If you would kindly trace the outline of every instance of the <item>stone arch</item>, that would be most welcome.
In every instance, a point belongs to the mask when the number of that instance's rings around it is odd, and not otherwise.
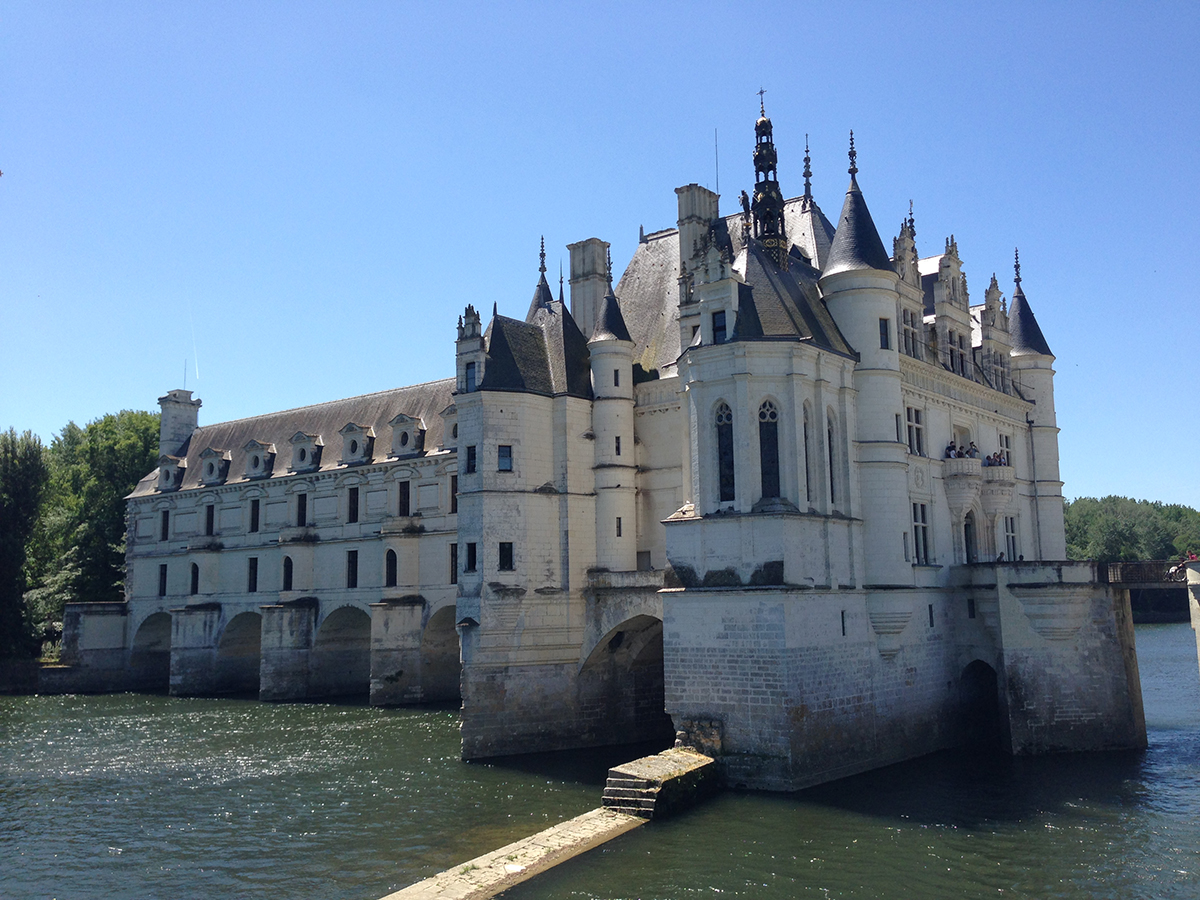
[[[585,660],[578,674],[577,693],[581,727],[589,743],[598,745],[655,741],[665,747],[671,746],[674,736],[672,721],[665,711],[665,699],[663,665],[663,624],[660,618],[647,615],[637,615],[623,621],[604,635]]]
[[[172,621],[170,614],[159,610],[146,617],[140,624],[133,637],[130,655],[130,670],[135,683],[139,689],[150,691],[165,691],[169,688]]]
[[[431,614],[422,632],[420,651],[421,681],[421,699],[426,702],[440,702],[461,699],[461,657],[458,633],[456,627],[455,604],[450,604],[440,608]]]
[[[990,664],[976,658],[964,668],[960,676],[958,687],[959,724],[961,731],[960,744],[975,750],[987,752],[1002,750],[1006,744],[1007,729],[997,672]]]
[[[310,655],[309,670],[309,697],[368,696],[370,689],[370,656],[371,616],[358,606],[346,605],[334,609],[325,616],[318,626]]]
[[[759,448],[760,488],[760,497],[764,500],[784,497],[781,475],[781,461],[783,454],[780,444],[781,436],[781,404],[770,395],[760,401],[757,412],[757,441]]]
[[[215,689],[217,693],[258,693],[260,685],[261,629],[262,616],[258,613],[246,611],[233,616],[225,625],[217,642],[214,671]]]

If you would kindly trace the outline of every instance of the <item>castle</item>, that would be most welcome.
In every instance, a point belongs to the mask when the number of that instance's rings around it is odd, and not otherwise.
[[[740,214],[720,216],[716,194],[694,183],[678,189],[678,226],[644,235],[615,287],[606,242],[593,238],[570,245],[570,305],[541,275],[523,319],[466,308],[458,324],[453,378],[243,420],[199,426],[199,401],[179,389],[162,396],[161,463],[129,496],[126,602],[71,606],[63,656],[98,687],[163,686],[180,695],[251,691],[270,701],[368,693],[377,705],[461,699],[464,758],[642,740],[680,741],[718,755],[732,784],[792,789],[968,742],[981,742],[1017,753],[1145,746],[1145,731],[1127,596],[1097,581],[1094,565],[1066,561],[1051,352],[1017,276],[1007,303],[995,278],[973,306],[955,240],[922,259],[911,210],[887,252],[859,186],[852,134],[848,191],[835,225],[815,203],[806,151],[803,195],[789,200],[781,193],[770,118],[755,123],[753,194],[742,193]]]

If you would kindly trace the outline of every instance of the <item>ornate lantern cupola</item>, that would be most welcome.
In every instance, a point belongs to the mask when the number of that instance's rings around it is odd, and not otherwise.
[[[777,155],[772,136],[773,127],[770,119],[765,116],[765,107],[762,102],[763,91],[760,91],[760,116],[755,125],[756,137],[754,156],[756,180],[751,208],[753,223],[753,235],[761,244],[769,256],[782,268],[787,268],[789,244],[786,237],[784,222],[784,199],[777,180]]]

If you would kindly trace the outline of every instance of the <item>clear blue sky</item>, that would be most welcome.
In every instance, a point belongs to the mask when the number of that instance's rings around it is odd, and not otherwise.
[[[750,152],[760,84],[775,127],[784,193],[800,194],[804,135],[810,135],[817,201],[835,218],[846,187],[846,132],[855,129],[862,188],[887,246],[913,199],[921,255],[932,255],[954,233],[976,302],[995,271],[1009,293],[1013,246],[1020,246],[1025,290],[1058,361],[1057,403],[1066,496],[1117,494],[1200,506],[1193,425],[1198,396],[1197,208],[1200,4],[1018,3],[908,6],[894,3],[613,4],[189,3],[9,3],[0,9],[0,428],[31,429],[48,441],[63,426],[124,408],[155,409],[156,397],[184,382],[203,399],[202,423],[227,420],[451,375],[455,320],[466,303],[523,317],[536,282],[538,238],[544,233],[553,275],[568,243],[595,235],[611,242],[617,271],[625,268],[639,233],[675,225],[675,187],[693,181],[714,186],[714,129],[719,136],[723,211],[753,179]]]

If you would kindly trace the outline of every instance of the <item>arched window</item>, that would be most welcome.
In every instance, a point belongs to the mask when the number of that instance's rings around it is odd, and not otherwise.
[[[282,590],[289,591],[293,589],[293,560],[289,557],[284,557],[283,564],[283,581]]]
[[[836,450],[835,419],[832,410],[827,410],[827,459],[829,478],[829,499],[831,506],[837,503]]]
[[[725,403],[721,403],[717,408],[715,418],[717,439],[719,502],[733,501],[735,497],[735,484],[734,451],[732,426],[733,420],[731,408]]]
[[[803,446],[806,501],[811,503],[813,499],[812,494],[811,461],[810,434],[810,421],[809,406],[805,404],[803,412]]]
[[[386,552],[385,563],[385,586],[390,587],[396,586],[398,574],[397,573],[397,556],[394,550],[390,549]]]
[[[199,593],[199,568],[196,563],[192,563],[190,571],[191,580],[190,581],[190,594],[195,595]]]
[[[766,400],[761,405],[758,412],[758,418],[761,478],[761,494],[763,498],[778,498],[780,494],[780,481],[778,435],[778,420],[779,416],[777,408],[771,400]]]

